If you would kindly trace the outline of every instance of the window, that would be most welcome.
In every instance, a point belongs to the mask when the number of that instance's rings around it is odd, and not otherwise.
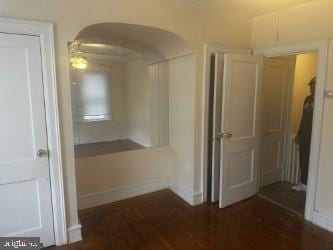
[[[89,122],[104,121],[108,121],[112,120],[111,103],[111,79],[110,70],[104,70],[96,69],[92,70],[90,69],[81,72],[79,78],[79,83],[77,86],[77,92],[78,118],[79,122]]]

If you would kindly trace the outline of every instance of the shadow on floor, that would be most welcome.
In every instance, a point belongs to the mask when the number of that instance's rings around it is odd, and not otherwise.
[[[260,193],[263,198],[267,198],[267,199],[272,201],[292,211],[293,211],[302,216],[304,215],[306,196],[306,192],[298,192],[293,190],[292,188],[292,184],[287,182],[279,182],[265,187],[261,189]]]

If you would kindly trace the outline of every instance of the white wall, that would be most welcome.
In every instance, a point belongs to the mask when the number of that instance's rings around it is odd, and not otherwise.
[[[77,110],[75,94],[75,89],[78,85],[72,85],[72,110],[73,120],[74,142],[76,144],[81,144],[126,139],[128,138],[128,134],[127,129],[128,125],[127,118],[126,86],[125,77],[125,67],[121,64],[112,64],[108,66],[96,64],[89,64],[88,70],[98,70],[109,71],[109,77],[111,88],[111,95],[112,121],[103,121],[83,123],[78,121],[77,116]],[[85,70],[76,70],[75,72],[71,72],[71,83],[76,82],[80,85],[80,76],[84,74]],[[77,77],[74,77],[76,73]]]
[[[126,74],[126,92],[127,108],[128,130],[128,138],[146,147],[151,147],[151,104],[152,92],[151,83],[149,79],[148,70],[148,65],[142,60],[131,62],[125,65]]]
[[[196,71],[195,65],[196,63],[196,57],[192,55],[171,60],[169,63],[169,73],[170,87],[169,91],[170,95],[170,123],[170,131],[169,140],[171,152],[171,163],[170,167],[171,171],[171,188],[185,199],[190,200],[194,194],[193,191],[193,186],[194,172],[193,168],[194,162],[194,144],[195,122],[195,91]]]
[[[332,27],[333,19],[333,1],[322,0],[318,0],[292,8],[266,15],[258,17],[253,20],[253,46],[257,48],[263,47],[279,43],[284,43],[325,38],[329,38],[333,36],[333,31]],[[317,187],[317,192],[315,210],[319,212],[320,214],[329,218],[333,218],[333,201],[332,197],[333,184],[332,180],[333,176],[333,170],[332,166],[333,158],[332,150],[333,146],[333,101],[330,99],[325,99],[324,108],[322,134],[321,139],[320,152],[319,173]],[[330,43],[326,89],[333,89],[333,45],[330,38]]]
[[[152,142],[152,146],[164,146],[169,145],[169,61],[166,61],[154,64],[149,66],[149,75],[151,83],[153,95],[151,100],[152,114],[151,124]]]
[[[137,191],[143,193],[155,190],[145,188],[151,186],[158,189],[167,188],[167,181],[170,175],[169,170],[169,157],[170,151],[169,147],[160,147],[158,148],[146,149],[122,152],[119,153],[100,155],[92,157],[80,158],[76,160],[76,178],[78,194],[78,199],[79,207],[82,208],[97,205],[101,201],[100,196],[107,195],[106,202],[117,200],[135,194]],[[120,196],[117,193],[126,193]]]

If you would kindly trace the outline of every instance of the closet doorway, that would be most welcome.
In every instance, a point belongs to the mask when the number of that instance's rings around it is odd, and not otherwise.
[[[317,53],[307,53],[289,56],[285,56],[270,58],[264,58],[263,63],[263,76],[262,80],[263,88],[263,128],[264,132],[262,142],[262,158],[260,196],[302,216],[304,215],[305,208],[307,184],[309,164],[313,117],[317,67]]]

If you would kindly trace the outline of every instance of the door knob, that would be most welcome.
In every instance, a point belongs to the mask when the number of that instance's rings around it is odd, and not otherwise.
[[[38,149],[37,152],[37,157],[43,157],[48,156],[48,150],[42,149]]]
[[[230,132],[220,132],[219,135],[221,138],[230,138],[234,135]]]
[[[333,90],[329,90],[325,91],[325,97],[329,98],[333,98]]]

